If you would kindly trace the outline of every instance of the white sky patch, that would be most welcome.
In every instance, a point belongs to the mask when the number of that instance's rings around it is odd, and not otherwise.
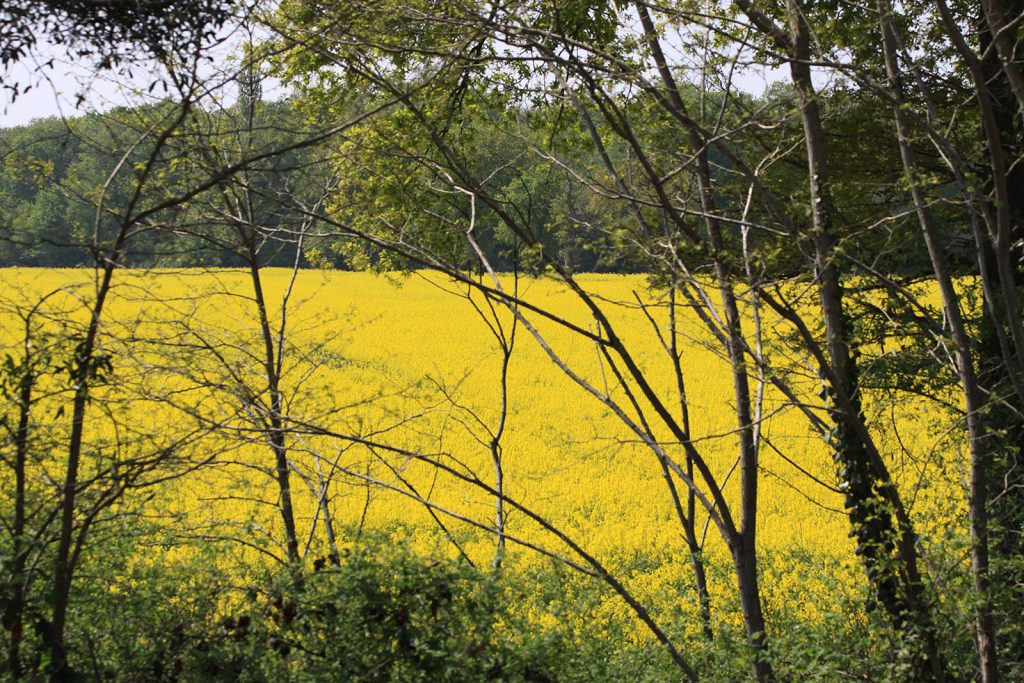
[[[169,94],[169,87],[163,81],[165,74],[162,68],[152,61],[120,66],[117,70],[96,70],[95,60],[71,61],[65,48],[40,41],[32,55],[0,72],[0,128],[25,125],[36,119],[58,116],[68,118],[94,112],[103,112],[115,107],[137,105],[162,99]],[[212,47],[206,50],[200,72],[209,76],[209,84],[214,96],[223,101],[234,101],[234,90],[223,85],[230,82],[235,62],[233,58],[246,35],[237,25],[225,28]],[[266,98],[273,98],[283,94],[272,78],[263,85]]]
[[[97,72],[88,65],[71,63],[55,49],[50,48],[45,56],[50,62],[39,56],[13,65],[1,76],[5,86],[16,86],[19,92],[16,96],[11,88],[5,87],[0,93],[0,127],[10,127],[28,124],[35,119],[49,117],[71,117],[94,111],[104,111],[114,107],[138,103],[140,93],[145,92],[152,81],[152,74],[138,68],[133,70],[132,78],[126,72],[122,74]],[[159,85],[153,94],[160,96]]]
[[[167,89],[159,82],[151,89],[153,82],[163,76],[156,64],[136,64],[118,71],[97,72],[92,61],[72,62],[63,47],[40,43],[33,55],[11,66],[0,77],[0,128],[25,125],[36,119],[50,117],[69,117],[157,100],[167,95]],[[222,71],[231,67],[233,57],[246,34],[236,25],[225,29],[213,49],[208,51],[206,69],[211,76],[211,87],[220,90],[214,95],[222,106],[234,100],[233,89],[223,89],[214,83],[231,81]],[[782,68],[739,62],[731,75],[733,87],[754,95],[760,95],[773,82],[786,79],[788,72]],[[681,68],[686,69],[687,62],[693,61],[693,55],[686,57],[678,45],[690,43],[690,51],[695,46],[678,33],[666,38],[666,47]],[[264,97],[271,99],[284,97],[287,93],[277,80],[268,79],[263,82]],[[13,87],[16,83],[19,94],[15,97]]]

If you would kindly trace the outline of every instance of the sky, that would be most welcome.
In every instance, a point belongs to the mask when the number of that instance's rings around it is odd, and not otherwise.
[[[36,54],[10,66],[6,71],[0,71],[0,128],[25,125],[34,119],[55,116],[71,117],[93,111],[103,111],[117,106],[138,103],[140,96],[149,95],[148,89],[152,82],[152,66],[137,65],[131,75],[126,72],[97,72],[90,61],[76,63],[69,60],[65,49],[47,44],[37,45]],[[216,39],[216,46],[209,53],[212,63],[223,65],[238,42],[238,32],[231,29]],[[20,94],[12,98],[14,82],[19,84]],[[158,97],[163,93],[158,89],[151,95]],[[24,92],[26,85],[32,86],[28,92]]]
[[[24,125],[37,118],[56,116],[70,117],[90,111],[101,111],[117,106],[138,102],[138,93],[145,92],[152,79],[138,68],[132,79],[125,74],[95,73],[88,63],[71,63],[62,49],[42,46],[35,57],[26,59],[11,66],[6,72],[0,71],[0,99],[0,128]],[[755,94],[762,92],[768,83],[783,76],[779,71],[755,66],[748,69],[737,77],[736,83],[742,89]],[[215,59],[222,62],[236,43],[229,35],[222,42]],[[10,84],[19,83],[19,90],[24,91],[27,84],[32,86],[13,99]]]
[[[58,115],[71,116],[76,115],[76,101],[79,93],[87,93],[86,109],[106,109],[129,101],[122,87],[103,77],[93,75],[84,67],[57,60],[52,67],[41,66],[36,60],[25,60],[11,66],[9,70],[0,76],[5,86],[17,83],[21,91],[30,84],[31,90],[12,99],[12,90],[7,87],[0,90],[0,127],[12,127],[29,123],[33,119]]]

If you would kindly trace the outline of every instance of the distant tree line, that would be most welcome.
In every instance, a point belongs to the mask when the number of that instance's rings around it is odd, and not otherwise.
[[[3,266],[76,267],[94,264],[90,240],[95,197],[122,146],[161,105],[157,104],[70,119],[39,119],[27,125],[0,130],[0,262]],[[551,143],[581,167],[600,173],[603,162],[578,128],[564,123],[540,124],[554,116],[550,105],[537,104],[517,110],[503,138],[489,134],[485,118],[460,120],[460,143],[500,199],[518,212],[538,244],[571,272],[651,272],[651,262],[625,235],[633,213],[610,196],[603,196],[560,159],[527,158],[513,140],[531,146]],[[927,257],[910,221],[891,221],[884,241],[857,228],[902,212],[905,198],[896,190],[902,170],[897,155],[883,140],[891,127],[887,112],[854,90],[837,90],[821,97],[831,146],[844,161],[836,170],[835,193],[841,197],[850,227],[842,240],[880,270],[907,276],[927,272]],[[288,234],[289,202],[301,201],[317,180],[311,176],[330,154],[340,154],[349,173],[342,175],[335,201],[341,215],[357,224],[379,219],[360,207],[387,205],[396,221],[420,211],[427,200],[434,214],[454,221],[469,219],[465,204],[449,194],[413,195],[413,188],[372,167],[394,160],[394,151],[375,147],[367,132],[354,129],[342,141],[298,146],[285,154],[271,155],[258,165],[266,233]],[[236,249],[196,238],[197,216],[185,206],[160,216],[161,228],[144,237],[122,265],[133,267],[239,267],[246,262]],[[343,269],[392,268],[413,265],[365,242],[315,237],[308,239],[302,265]],[[308,110],[295,100],[263,101],[254,113],[253,134],[257,145],[297,143],[323,123],[308,119]],[[475,232],[491,263],[503,271],[539,269],[536,255],[521,247],[489,207],[480,207]],[[759,97],[731,94],[728,103],[735,116],[774,125],[777,118],[797,106],[794,89],[777,82]],[[764,180],[789,199],[788,209],[798,220],[809,211],[809,200],[799,181],[799,149],[778,156]],[[959,274],[976,272],[970,234],[955,213],[941,219],[947,253]],[[171,142],[157,161],[164,182],[185,186],[190,182],[185,145]],[[756,233],[752,237],[778,274],[800,272],[802,259],[791,244],[771,243]],[[798,131],[781,128],[769,140],[762,134],[728,142],[737,147],[783,145]],[[293,239],[282,238],[267,265],[291,265],[296,256]],[[712,151],[716,180],[723,188],[734,173],[727,158]],[[628,148],[610,149],[615,167],[631,172]],[[678,131],[657,131],[668,149],[682,144]],[[229,125],[241,104],[212,115]],[[722,209],[737,208],[743,197],[718,198]],[[727,238],[738,242],[741,230],[735,225],[727,229]],[[689,254],[694,267],[710,264],[697,254]],[[461,259],[468,263],[476,257],[462,247]],[[141,159],[146,150],[142,145],[132,154]]]

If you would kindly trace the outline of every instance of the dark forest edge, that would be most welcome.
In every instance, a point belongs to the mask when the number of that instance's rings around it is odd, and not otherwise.
[[[47,118],[0,132],[0,266],[89,267],[95,263],[93,240],[95,198],[121,153],[132,143],[139,130],[173,104],[169,102],[66,119]],[[577,165],[599,175],[603,160],[572,129],[545,130],[536,123],[556,115],[540,106],[508,116],[514,129],[495,139],[486,120],[463,122],[462,143],[479,163],[478,173],[489,176],[489,190],[507,202],[526,205],[524,220],[536,245],[569,272],[655,273],[646,254],[634,251],[624,226],[632,220],[628,206],[595,195],[591,186],[573,172],[541,159],[523,159],[513,142],[543,148],[554,134]],[[831,148],[845,161],[836,170],[835,191],[851,193],[844,203],[862,214],[849,217],[850,232],[838,238],[865,263],[902,281],[910,282],[929,275],[928,257],[909,220],[888,224],[884,241],[861,227],[903,210],[903,197],[893,189],[902,174],[898,158],[888,153],[864,154],[866,148],[882,151],[890,125],[887,112],[854,90],[835,90],[820,98],[825,117],[833,124],[829,129]],[[261,101],[253,120],[254,146],[261,151],[292,145],[296,148],[272,156],[257,169],[263,203],[262,226],[269,237],[262,256],[264,265],[290,267],[295,261],[294,206],[309,198],[323,180],[323,165],[335,163],[339,140],[332,137],[319,144],[305,143],[328,123],[309,118],[309,104],[287,100]],[[228,246],[220,248],[197,235],[217,228],[208,217],[186,208],[160,214],[157,227],[138,237],[121,265],[134,268],[241,267],[246,258]],[[329,237],[333,226],[315,222],[308,230],[300,262],[305,267],[351,270],[412,267],[423,265],[349,238]],[[500,270],[545,270],[538,255],[527,251],[485,206],[476,218],[478,238],[490,263]],[[334,191],[351,197],[341,211],[359,224],[359,205],[414,206],[423,196],[400,196],[384,171],[377,177],[354,157],[353,166],[369,176],[346,178]],[[773,84],[762,96],[729,94],[733,114],[772,124],[798,107],[796,92],[782,83]],[[970,233],[955,212],[940,222],[948,258],[959,276],[977,274]],[[764,179],[789,199],[794,216],[809,210],[809,201],[794,168],[800,166],[799,154],[791,150]],[[759,243],[757,233],[750,237],[776,278],[801,273],[803,266],[793,244]],[[190,185],[187,140],[178,148],[173,140],[158,161],[158,172],[182,187]],[[238,106],[205,113],[227,133],[240,114]],[[718,154],[712,166],[724,185],[731,173],[730,161]],[[453,203],[440,209],[451,213],[451,220],[467,219],[466,207]],[[705,255],[695,252],[687,256],[695,269],[711,266]],[[739,243],[739,226],[728,226],[728,240]],[[475,256],[467,250],[457,256],[466,266]],[[780,144],[797,131],[782,131],[774,144]],[[340,142],[354,147],[359,131]],[[357,116],[358,104],[350,102],[348,116]],[[764,140],[734,143],[766,145]]]

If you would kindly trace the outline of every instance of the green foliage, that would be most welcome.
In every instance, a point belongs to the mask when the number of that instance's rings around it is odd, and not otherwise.
[[[663,683],[679,680],[664,650],[637,633],[631,618],[602,611],[613,596],[599,583],[555,565],[485,574],[461,561],[415,555],[388,535],[364,534],[357,545],[338,558],[320,557],[304,575],[233,565],[230,575],[218,568],[230,547],[186,546],[135,545],[143,536],[104,533],[87,560],[92,572],[101,572],[105,580],[82,580],[68,633],[74,667],[91,680],[230,681],[474,682],[495,681],[543,682],[628,681]],[[836,602],[814,605],[822,614],[809,618],[804,610],[807,597],[781,601],[770,616],[773,626],[770,656],[780,678],[788,680],[837,680],[845,676],[868,680],[905,680],[914,644],[898,642],[878,612],[864,614],[859,606],[865,598],[842,583],[840,568],[816,556],[765,555],[763,571],[783,575],[804,571],[827,584],[822,590]],[[716,624],[715,640],[679,635],[705,681],[730,683],[747,677],[751,654],[739,629],[725,621]],[[972,646],[963,629],[970,615],[965,609],[960,621],[948,623],[947,656],[956,663],[970,657]],[[724,595],[715,601],[722,616],[737,610],[732,597]],[[43,641],[28,639],[26,661],[42,662],[34,651]],[[694,629],[680,614],[680,623],[666,622],[681,634]],[[712,564],[711,571],[727,581],[728,568]],[[537,622],[538,613],[554,617]]]
[[[249,578],[251,587],[239,593],[232,587],[235,580],[212,570],[213,552],[202,553],[187,561],[136,564],[117,559],[116,542],[111,549],[115,561],[99,561],[117,580],[87,586],[80,602],[80,619],[72,625],[73,642],[78,646],[80,670],[86,670],[91,658],[95,679],[139,680],[308,681],[336,680],[369,682],[406,681],[535,681],[568,680],[557,670],[565,665],[556,635],[532,632],[521,618],[510,616],[511,603],[500,576],[484,576],[464,563],[416,557],[383,537],[368,537],[341,558],[317,560],[315,571],[299,577],[287,571],[275,576],[261,572]]]
[[[357,90],[333,70],[314,68],[315,49],[289,50],[286,61],[267,68],[284,69],[301,96],[290,102],[258,102],[248,136],[241,134],[239,111],[201,111],[157,160],[151,187],[138,211],[207,178],[224,159],[251,154],[267,155],[247,176],[257,220],[269,234],[288,235],[299,219],[286,206],[314,206],[326,172],[338,179],[325,207],[334,224],[318,224],[307,242],[319,266],[385,270],[420,266],[428,255],[469,266],[476,258],[465,237],[472,219],[474,238],[496,268],[541,271],[540,253],[571,271],[657,272],[679,256],[697,268],[707,257],[674,236],[637,158],[598,110],[590,113],[606,145],[602,153],[559,98],[518,92],[512,72],[499,72],[479,88],[464,83],[463,72],[436,74],[428,84],[409,83],[411,107],[386,107],[389,95],[364,82]],[[138,130],[161,113],[160,106],[62,122],[50,119],[0,133],[5,163],[0,170],[0,260],[9,265],[65,266],[89,263],[92,240],[112,232],[114,216],[97,216],[96,201],[115,207],[129,200],[133,167],[146,157],[145,145],[132,152],[124,171],[109,177]],[[885,219],[900,212],[902,172],[890,144],[890,114],[873,99],[836,89],[821,101],[837,166],[831,186],[844,219],[839,249],[884,271],[909,276],[928,266],[913,221]],[[768,133],[732,135],[726,143],[735,155],[756,155],[773,146],[788,150],[762,178],[766,186],[786,198],[795,225],[809,224],[809,201],[801,173],[800,129],[793,91],[776,85],[759,98],[703,93],[687,85],[682,94],[688,108],[714,126],[719,115],[741,127],[753,117]],[[231,227],[204,219],[219,190],[210,190],[181,208],[152,217],[163,229],[138,233],[128,264],[142,266],[239,265]],[[686,211],[700,212],[694,177],[688,171],[683,134],[677,122],[645,98],[630,97],[619,102],[657,175],[671,178],[665,188]],[[802,272],[807,245],[784,234],[755,229],[749,236],[749,255],[755,271],[774,277]],[[719,149],[711,157],[720,211],[734,211],[745,203],[747,187]],[[368,115],[337,138],[275,154],[273,150],[301,140],[301,131]],[[295,259],[292,238],[266,239],[264,262],[279,266]],[[953,206],[938,213],[953,245],[962,242],[963,223]],[[450,164],[430,136],[437,133],[463,166],[461,175],[442,170]],[[756,224],[772,225],[773,218],[755,202],[748,218]],[[729,228],[724,237],[739,263],[740,232]],[[641,226],[624,192],[640,201]],[[607,154],[617,177],[611,174],[600,153]],[[965,266],[964,255],[952,254],[955,265]],[[400,248],[399,253],[358,235]],[[568,2],[566,12],[585,11]]]

